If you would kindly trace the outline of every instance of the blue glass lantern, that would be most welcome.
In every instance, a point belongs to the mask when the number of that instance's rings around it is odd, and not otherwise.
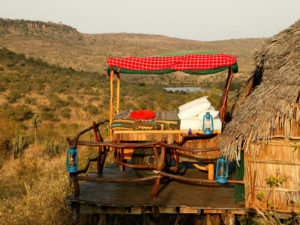
[[[228,181],[227,182],[228,176],[228,164],[226,160],[224,160],[226,159],[222,157],[217,160],[216,177],[216,181],[220,183],[227,183]]]
[[[203,117],[203,125],[202,129],[205,135],[206,134],[212,134],[212,133],[214,130],[213,123],[213,119],[212,115],[208,112],[206,112],[206,113]]]
[[[73,146],[72,146],[68,149],[67,154],[66,164],[67,168],[67,172],[71,173],[75,173],[78,172],[78,153],[77,149]]]

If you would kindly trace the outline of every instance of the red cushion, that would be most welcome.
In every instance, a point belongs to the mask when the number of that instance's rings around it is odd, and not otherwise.
[[[152,119],[156,117],[154,116],[156,116],[154,111],[148,110],[138,110],[140,111],[135,111],[130,114],[130,117],[133,119]]]

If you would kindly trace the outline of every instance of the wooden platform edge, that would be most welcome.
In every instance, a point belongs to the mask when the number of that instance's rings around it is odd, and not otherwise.
[[[192,214],[196,215],[207,214],[227,214],[229,213],[235,215],[244,215],[248,212],[243,208],[239,209],[235,208],[229,209],[231,208],[221,209],[210,209],[194,208],[182,206],[183,207],[175,207],[153,206],[133,206],[129,207],[111,206],[97,205],[87,204],[83,204],[79,202],[69,201],[70,206],[73,207],[72,205],[75,204],[80,206],[80,213],[83,214],[130,214],[134,215],[145,214]]]

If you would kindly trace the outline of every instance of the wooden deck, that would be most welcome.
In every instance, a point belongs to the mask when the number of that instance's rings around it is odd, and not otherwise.
[[[117,183],[103,183],[88,181],[80,183],[80,195],[77,200],[73,194],[67,198],[70,204],[75,204],[80,205],[80,213],[124,213],[139,214],[146,213],[147,209],[152,214],[154,210],[160,213],[187,213],[191,214],[212,213],[221,213],[225,211],[233,212],[236,214],[244,214],[244,201],[237,204],[233,203],[233,185],[218,185],[208,186],[187,184],[175,181],[166,181],[161,184],[157,198],[153,199],[151,193],[153,187],[152,183],[131,184]],[[104,169],[102,177],[127,178],[135,178],[135,172],[131,169],[127,167],[125,172],[121,173],[119,168],[115,167],[113,164]],[[185,170],[184,176],[196,178],[202,178],[208,175],[195,169],[190,168]],[[97,176],[97,173],[89,173],[88,176]]]

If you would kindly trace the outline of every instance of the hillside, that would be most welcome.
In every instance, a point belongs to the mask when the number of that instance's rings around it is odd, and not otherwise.
[[[26,56],[40,58],[52,64],[57,64],[64,67],[71,67],[78,70],[93,71],[104,73],[106,72],[106,61],[107,57],[148,56],[172,52],[200,50],[207,50],[221,52],[227,54],[237,55],[240,68],[239,79],[244,80],[249,75],[253,68],[253,63],[251,57],[255,49],[262,43],[264,39],[239,39],[220,41],[206,42],[173,38],[159,35],[137,34],[120,33],[116,34],[84,34],[69,26],[48,22],[18,20],[0,19],[0,45],[18,53],[24,53]],[[125,79],[140,83],[144,82],[148,84],[155,85],[163,84],[164,85],[183,85],[199,83],[199,77],[187,77],[181,73],[166,79],[166,80],[159,77],[149,78],[128,75]]]
[[[70,67],[64,68],[57,65],[52,65],[40,59],[28,58],[24,55],[15,53],[4,48],[0,49],[0,121],[12,121],[16,126],[16,133],[18,129],[25,133],[32,128],[31,122],[34,115],[39,115],[43,122],[43,126],[56,130],[60,130],[65,134],[72,135],[81,128],[90,125],[92,121],[96,121],[108,118],[109,100],[109,76],[94,72],[78,71]],[[134,110],[141,109],[175,110],[182,104],[203,95],[204,93],[167,92],[163,89],[157,89],[141,85],[121,82],[121,109],[130,109]],[[211,102],[216,106],[218,103],[219,95],[212,93],[209,94]],[[0,134],[0,150],[3,148],[1,140]]]

